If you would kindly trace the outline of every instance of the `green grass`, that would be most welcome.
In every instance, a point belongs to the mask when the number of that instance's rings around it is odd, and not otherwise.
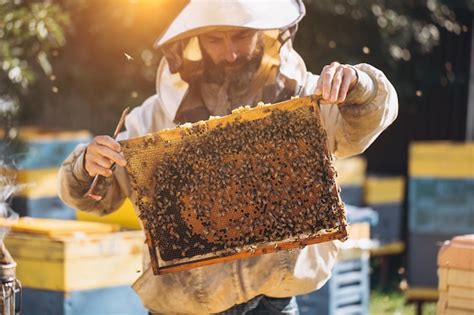
[[[376,290],[372,290],[370,300],[370,314],[373,315],[410,315],[415,314],[415,307],[413,304],[409,305],[405,305],[405,301],[403,295],[399,292],[395,291],[389,292],[384,292]],[[436,314],[436,303],[425,303],[423,307],[423,315],[432,315]]]

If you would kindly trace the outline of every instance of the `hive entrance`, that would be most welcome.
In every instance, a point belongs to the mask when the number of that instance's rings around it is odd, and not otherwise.
[[[188,128],[178,128],[122,142],[133,187],[138,194],[140,217],[143,221],[155,273],[174,271],[217,262],[302,246],[331,239],[345,237],[345,225],[343,208],[335,181],[335,174],[326,142],[326,135],[319,118],[319,109],[313,98],[303,98],[239,112],[225,117],[195,124]]]

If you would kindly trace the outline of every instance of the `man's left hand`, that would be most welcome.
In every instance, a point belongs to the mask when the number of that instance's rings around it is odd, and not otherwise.
[[[343,65],[337,62],[334,62],[329,65],[326,65],[323,69],[318,80],[315,95],[322,95],[321,104],[340,104],[344,102],[349,92],[357,83],[358,76],[355,68],[349,65]]]

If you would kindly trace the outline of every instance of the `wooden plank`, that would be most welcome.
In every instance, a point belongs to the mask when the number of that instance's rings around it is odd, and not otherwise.
[[[459,298],[464,299],[471,300],[474,305],[474,288],[459,287],[453,286],[449,286],[447,293],[448,295],[448,300],[452,298]]]
[[[335,279],[334,279],[337,286],[342,286],[354,284],[360,284],[364,275],[361,271],[355,271],[353,272],[348,272],[340,275]]]
[[[465,299],[454,297],[448,297],[447,302],[448,307],[451,308],[466,310],[468,310],[472,313],[474,310],[474,304],[472,299]]]
[[[411,145],[409,151],[409,175],[419,177],[457,178],[474,178],[474,142],[462,142],[434,141],[432,142],[416,142]]]
[[[401,241],[397,241],[399,242],[394,242],[375,247],[375,248],[370,249],[370,255],[373,256],[377,256],[394,255],[402,253],[405,249],[405,243]]]
[[[443,291],[447,291],[448,289],[448,281],[447,283],[448,277],[448,268],[438,268],[438,290]]]
[[[433,288],[424,288],[419,287],[415,288],[409,288],[404,291],[403,291],[405,298],[409,301],[437,301],[438,299],[438,293],[437,289]]]
[[[398,176],[384,176],[386,177],[378,176],[369,176],[364,184],[364,199],[365,203],[372,206],[373,205],[392,203],[400,203],[404,200],[405,186],[405,181],[404,177]]]
[[[104,216],[98,216],[84,211],[76,210],[76,214],[77,220],[82,221],[95,222],[111,224],[117,224],[124,228],[133,229],[139,230],[143,228],[141,223],[134,209],[132,202],[127,198],[120,208],[112,213]]]
[[[439,291],[439,295],[438,299],[437,306],[438,313],[445,313],[445,311],[447,307],[447,292],[445,291]]]
[[[340,306],[344,306],[357,304],[361,304],[362,298],[362,293],[359,289],[359,292],[355,292],[351,294],[342,296],[342,295],[336,297],[336,305],[340,307]]]
[[[473,314],[472,310],[459,309],[455,308],[447,307],[449,308],[444,309],[442,313],[438,314],[440,315],[442,314],[449,315],[471,315]]]
[[[83,290],[90,289],[110,287],[122,285],[131,285],[141,273],[142,261],[141,253],[127,256],[109,256],[97,257],[94,259],[79,259],[63,261],[33,260],[14,257],[17,264],[16,273],[21,282],[24,287],[48,290],[67,291]]]
[[[365,308],[361,305],[347,305],[349,306],[340,307],[335,310],[332,314],[337,315],[358,314],[368,314],[368,309]]]
[[[77,237],[62,237],[54,239],[42,236],[23,234],[16,234],[12,233],[7,236],[5,243],[11,254],[16,258],[22,258],[34,260],[62,261],[72,259],[85,259],[83,258],[97,259],[97,257],[110,256],[133,255],[141,253],[144,245],[143,242],[144,237],[142,231],[131,231],[106,234],[78,234]]]
[[[70,220],[62,220],[38,218],[22,217],[16,222],[11,222],[0,218],[0,227],[9,227],[13,233],[24,233],[44,235],[51,238],[69,236],[81,233],[108,233],[120,230],[118,225],[89,222],[85,222]]]
[[[339,299],[344,297],[347,296],[351,296],[358,295],[361,300],[362,292],[364,289],[360,284],[344,287],[341,287],[337,289],[334,295],[336,295],[334,297],[338,305],[345,304],[349,304],[347,303],[339,303]]]
[[[453,269],[449,268],[448,270],[447,281],[448,288],[451,286],[463,287],[468,288],[474,288],[474,271],[468,271],[456,269]]]
[[[345,260],[339,260],[333,269],[333,276],[336,276],[343,273],[353,271],[358,271],[362,269],[362,264],[365,264],[364,260],[359,257],[359,259]]]
[[[80,139],[88,139],[92,136],[90,132],[86,130],[57,130],[37,127],[31,126],[21,127],[18,131],[18,137],[21,141],[26,142],[39,142],[62,141],[68,141]]]

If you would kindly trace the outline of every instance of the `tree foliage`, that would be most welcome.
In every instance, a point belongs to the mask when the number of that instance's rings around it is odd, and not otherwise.
[[[20,0],[0,0],[0,118],[3,118],[3,123],[8,124],[10,119],[18,111],[18,99],[23,95],[29,92],[29,89],[36,80],[43,76],[48,76],[52,74],[52,69],[50,57],[54,50],[66,44],[65,29],[69,24],[69,16],[60,5],[51,1],[37,0],[24,1]]]

